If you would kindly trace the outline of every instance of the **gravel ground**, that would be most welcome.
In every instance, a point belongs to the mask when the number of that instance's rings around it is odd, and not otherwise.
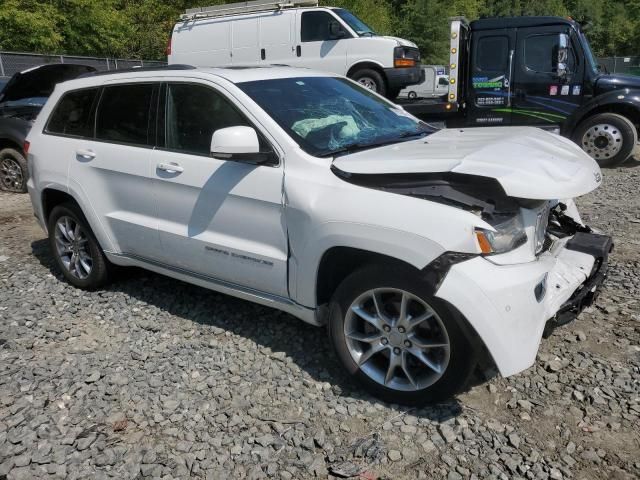
[[[358,476],[363,479],[439,478],[628,479],[640,477],[640,225],[640,162],[605,172],[604,187],[578,201],[585,218],[590,224],[614,235],[616,243],[609,278],[597,304],[543,342],[535,366],[509,379],[494,377],[447,403],[418,410],[380,403],[350,384],[332,355],[323,332],[282,313],[139,270],[126,270],[118,281],[102,292],[86,293],[64,283],[55,269],[43,234],[34,221],[27,195],[0,195],[0,479],[53,478],[267,478],[286,479]]]

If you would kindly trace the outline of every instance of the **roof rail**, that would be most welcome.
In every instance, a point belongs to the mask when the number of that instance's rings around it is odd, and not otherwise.
[[[241,2],[188,9],[180,16],[180,20],[186,21],[204,18],[219,17],[241,14],[262,12],[269,11],[276,11],[289,8],[319,6],[318,0],[279,0],[248,0]]]
[[[172,64],[168,65],[145,67],[136,67],[121,69],[100,71],[90,72],[82,75],[77,78],[84,78],[88,77],[99,76],[122,73],[156,71],[179,70],[191,70],[197,68],[194,66],[183,64]]]

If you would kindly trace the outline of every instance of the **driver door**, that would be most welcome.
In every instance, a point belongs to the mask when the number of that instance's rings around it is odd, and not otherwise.
[[[154,150],[151,159],[154,197],[158,214],[158,226],[162,251],[162,262],[174,268],[214,280],[226,282],[281,296],[287,296],[286,278],[288,251],[283,211],[283,165],[261,166],[235,161],[212,158],[210,152],[212,133],[219,129],[239,125],[255,127],[232,101],[209,84],[200,83],[170,82],[162,87],[158,109],[158,148]]]
[[[296,51],[295,66],[336,73],[346,75],[347,51],[350,35],[343,26],[345,38],[335,38],[331,32],[331,25],[336,23],[342,27],[342,24],[335,16],[327,11],[301,9],[297,11],[298,18],[296,23],[299,27],[298,32],[299,36]]]
[[[566,61],[567,73],[563,79],[557,74],[558,54],[560,43],[560,33],[569,36],[570,30],[566,25],[524,28],[518,30],[517,39],[517,48],[512,116],[514,125],[554,126],[562,123],[582,102],[582,87],[584,79],[584,65],[578,61],[570,40]]]

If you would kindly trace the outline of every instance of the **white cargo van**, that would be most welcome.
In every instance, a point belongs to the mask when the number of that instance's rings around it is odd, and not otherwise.
[[[197,66],[252,66],[278,64],[308,68],[345,75],[382,95],[394,99],[404,87],[421,82],[420,55],[417,45],[404,39],[378,35],[361,20],[348,10],[331,7],[318,7],[317,0],[300,0],[281,4],[272,0],[255,0],[246,2],[189,9],[174,27],[167,52],[169,64],[187,64]]]

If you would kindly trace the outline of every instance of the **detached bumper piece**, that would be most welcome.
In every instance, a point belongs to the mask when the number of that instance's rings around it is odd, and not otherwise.
[[[560,326],[568,324],[576,318],[580,312],[595,302],[599,293],[599,289],[606,278],[608,267],[608,257],[614,246],[611,237],[599,234],[578,232],[567,243],[565,248],[590,255],[595,258],[594,266],[587,280],[560,308],[555,316],[546,323],[543,335],[546,338],[551,335],[554,329]]]

